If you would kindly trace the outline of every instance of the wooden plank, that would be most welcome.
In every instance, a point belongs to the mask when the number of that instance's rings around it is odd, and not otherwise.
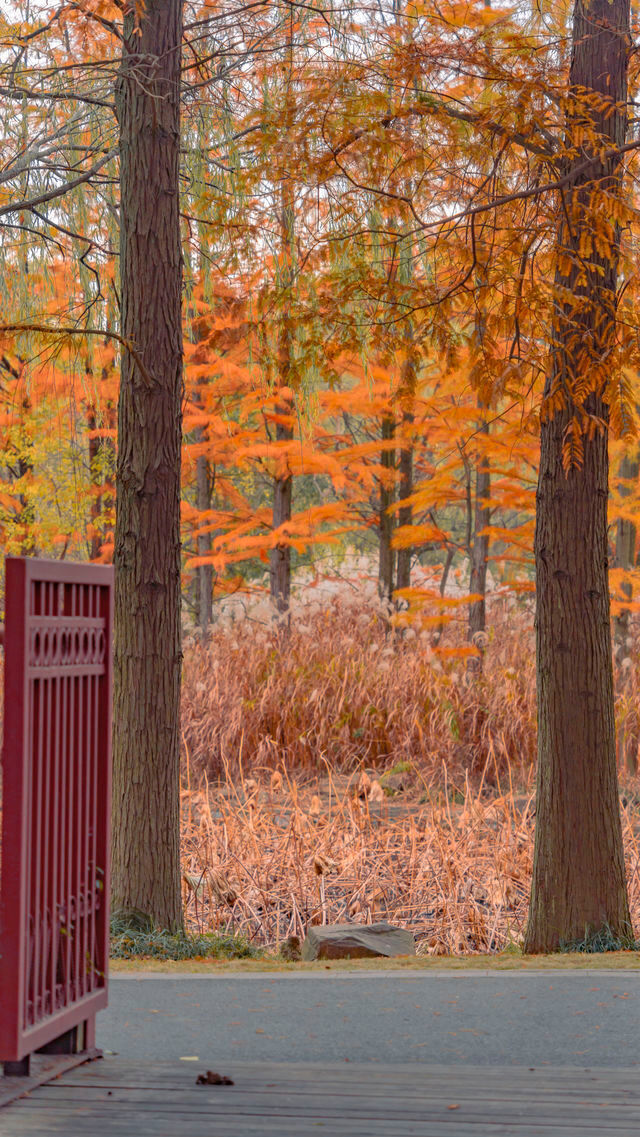
[[[397,1066],[366,1064],[215,1063],[237,1081],[235,1087],[195,1086],[195,1078],[205,1063],[141,1065],[114,1058],[77,1069],[6,1109],[0,1119],[2,1137],[86,1137],[87,1133],[102,1137],[255,1137],[306,1137],[307,1133],[324,1132],[334,1137],[473,1137],[583,1137],[636,1137],[640,1131],[640,1090],[637,1070],[559,1070],[510,1068]]]
[[[288,1113],[299,1111],[336,1118],[344,1114],[356,1113],[398,1117],[425,1117],[429,1113],[441,1111],[451,1099],[459,1105],[460,1111],[484,1113],[490,1110],[497,1117],[530,1117],[536,1119],[555,1118],[559,1121],[572,1121],[578,1113],[586,1118],[606,1110],[608,1121],[634,1123],[640,1133],[640,1095],[635,1094],[631,1102],[620,1102],[610,1090],[590,1099],[579,1096],[553,1099],[550,1103],[547,1098],[532,1094],[516,1102],[508,1088],[500,1101],[496,1097],[484,1098],[452,1092],[428,1095],[369,1094],[355,1086],[351,1093],[319,1094],[313,1085],[299,1086],[296,1092],[278,1087],[251,1090],[243,1086],[186,1086],[176,1090],[142,1089],[108,1089],[88,1086],[81,1089],[63,1085],[44,1087],[31,1103],[43,1109],[69,1109],[81,1098],[83,1105],[105,1103],[115,1113],[121,1103],[135,1112],[155,1110],[159,1113],[189,1111],[207,1113],[213,1108],[219,1113],[240,1111],[248,1114],[267,1110]]]
[[[16,1077],[0,1075],[0,1108],[5,1106],[47,1082],[58,1077],[65,1072],[89,1062],[102,1056],[102,1052],[94,1048],[71,1055],[43,1055],[36,1053],[31,1056],[31,1070],[29,1076]]]
[[[467,1122],[458,1118],[455,1112],[441,1122],[394,1122],[391,1128],[388,1121],[348,1119],[335,1123],[308,1117],[288,1119],[280,1117],[244,1118],[240,1116],[220,1118],[213,1112],[206,1122],[206,1137],[299,1137],[311,1133],[325,1133],[335,1137],[512,1137],[557,1137],[559,1130],[555,1122],[549,1125],[529,1121],[519,1125],[495,1123],[489,1119]],[[130,1114],[117,1118],[96,1117],[78,1108],[75,1115],[44,1114],[35,1115],[16,1106],[11,1106],[11,1117],[3,1117],[3,1137],[48,1137],[52,1134],[64,1134],[68,1137],[83,1137],[92,1132],[102,1137],[174,1137],[203,1137],[203,1119],[176,1115],[169,1118],[139,1118]],[[601,1125],[587,1128],[579,1122],[561,1129],[562,1137],[637,1137],[637,1128],[613,1128],[604,1121]]]
[[[306,1121],[312,1119],[334,1130],[344,1123],[385,1123],[390,1133],[399,1125],[445,1123],[454,1111],[457,1123],[475,1124],[486,1122],[516,1131],[524,1125],[533,1124],[565,1133],[567,1127],[579,1123],[586,1134],[605,1126],[614,1133],[640,1132],[640,1110],[626,1110],[607,1107],[567,1107],[562,1112],[553,1107],[547,1108],[533,1101],[518,1109],[508,1102],[497,1108],[495,1102],[488,1105],[444,1101],[407,1109],[394,1101],[384,1104],[361,1101],[325,1104],[302,1100],[292,1106],[281,1098],[268,1104],[251,1102],[241,1096],[233,1098],[229,1095],[224,1100],[217,1098],[208,1102],[188,1100],[159,1103],[155,1100],[129,1102],[125,1099],[115,1103],[106,1098],[89,1104],[83,1099],[52,1106],[49,1102],[32,1103],[28,1108],[34,1119],[39,1115],[72,1117],[78,1110],[84,1117],[92,1117],[100,1128],[119,1121],[144,1120],[171,1122],[182,1127],[184,1117],[205,1127],[211,1115],[230,1121],[240,1117],[253,1124],[276,1118],[289,1124],[297,1122],[300,1130],[304,1130]]]
[[[449,1068],[418,1067],[408,1074],[404,1067],[349,1066],[330,1069],[308,1065],[275,1064],[263,1065],[221,1062],[216,1059],[211,1064],[247,1087],[258,1089],[274,1085],[295,1089],[308,1083],[319,1092],[350,1092],[355,1085],[360,1090],[377,1096],[400,1090],[404,1096],[417,1094],[429,1096],[455,1091],[471,1097],[481,1096],[503,1098],[507,1084],[511,1095],[528,1096],[532,1093],[559,1100],[572,1100],[576,1095],[599,1096],[614,1093],[624,1096],[637,1095],[640,1082],[637,1070],[604,1070],[597,1072],[567,1069],[560,1078],[550,1077],[546,1071],[523,1071],[518,1068],[491,1069],[458,1067]],[[159,1091],[179,1090],[193,1083],[197,1074],[210,1063],[201,1062],[132,1067],[127,1063],[117,1064],[112,1061],[85,1068],[65,1077],[64,1085],[142,1089],[156,1086]]]
[[[119,1101],[111,1101],[106,1097],[88,1103],[83,1096],[79,1099],[56,1103],[34,1100],[12,1110],[30,1114],[34,1122],[43,1115],[49,1122],[55,1117],[60,1118],[66,1126],[74,1116],[81,1116],[100,1131],[118,1127],[120,1122],[131,1124],[134,1117],[142,1125],[149,1121],[183,1127],[185,1119],[196,1125],[214,1114],[217,1119],[229,1122],[242,1118],[248,1126],[278,1120],[283,1124],[297,1124],[303,1130],[308,1119],[335,1129],[346,1123],[384,1123],[390,1131],[401,1125],[447,1123],[454,1111],[457,1125],[487,1123],[517,1130],[528,1124],[564,1131],[579,1123],[586,1134],[605,1126],[611,1132],[640,1132],[640,1114],[638,1110],[613,1109],[609,1106],[591,1107],[585,1104],[562,1111],[543,1107],[533,1101],[519,1109],[508,1102],[497,1108],[495,1103],[461,1103],[446,1101],[405,1109],[393,1101],[383,1105],[362,1100],[349,1103],[333,1102],[329,1105],[301,1099],[293,1106],[285,1100],[277,1099],[268,1104],[247,1101],[242,1095],[197,1102],[190,1100],[158,1103],[152,1096],[146,1101],[129,1101],[125,1096]],[[450,1105],[458,1105],[460,1109],[451,1110]]]
[[[138,1063],[112,1056],[65,1077],[65,1082],[77,1077],[82,1080],[109,1077],[137,1079],[141,1078],[161,1084],[168,1078],[179,1077],[193,1068],[195,1072],[212,1065],[226,1069],[231,1068],[244,1076],[292,1078],[296,1081],[306,1074],[316,1082],[362,1082],[376,1085],[381,1083],[410,1085],[437,1080],[461,1080],[486,1084],[493,1082],[500,1084],[507,1078],[511,1084],[537,1085],[541,1083],[552,1085],[601,1083],[609,1084],[619,1078],[633,1086],[640,1081],[640,1066],[610,1068],[491,1066],[413,1064],[351,1063],[243,1062],[220,1054],[220,1047],[214,1047],[211,1055],[202,1054],[196,1062],[173,1061],[169,1062]]]
[[[498,1091],[472,1092],[467,1086],[456,1083],[445,1083],[429,1091],[421,1092],[417,1089],[400,1093],[378,1087],[370,1090],[355,1084],[348,1088],[328,1087],[325,1091],[314,1085],[283,1085],[275,1084],[257,1085],[237,1079],[235,1087],[196,1086],[194,1079],[173,1087],[126,1087],[115,1085],[77,1087],[73,1086],[45,1086],[37,1098],[52,1104],[74,1100],[81,1094],[83,1101],[98,1101],[112,1096],[114,1100],[143,1101],[152,1098],[160,1105],[185,1099],[197,1101],[207,1096],[221,1102],[242,1092],[244,1098],[268,1106],[272,1100],[286,1098],[292,1104],[301,1099],[307,1102],[325,1101],[329,1091],[333,1100],[344,1103],[346,1109],[351,1100],[366,1100],[380,1104],[390,1100],[399,1100],[408,1107],[441,1101],[452,1096],[461,1104],[510,1102],[514,1107],[531,1102],[542,1102],[559,1110],[572,1109],[579,1105],[607,1106],[613,1108],[640,1109],[640,1099],[637,1093],[627,1090],[620,1092],[610,1087],[600,1087],[597,1092],[588,1094],[580,1091],[545,1093],[515,1091],[507,1084],[500,1095]]]

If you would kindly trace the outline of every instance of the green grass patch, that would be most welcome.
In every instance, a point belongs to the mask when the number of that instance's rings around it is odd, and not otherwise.
[[[413,764],[405,759],[397,762],[389,769],[384,772],[383,777],[385,777],[413,772]]]
[[[640,943],[632,934],[622,937],[613,932],[610,926],[606,925],[597,931],[588,930],[582,940],[576,940],[566,944],[562,943],[559,950],[564,953],[582,953],[591,955],[603,953],[631,951],[640,952]]]
[[[148,930],[135,928],[114,919],[111,926],[110,958],[115,961],[150,960],[169,962],[174,961],[201,961],[258,960],[265,954],[240,936],[205,934],[170,933],[159,929]]]

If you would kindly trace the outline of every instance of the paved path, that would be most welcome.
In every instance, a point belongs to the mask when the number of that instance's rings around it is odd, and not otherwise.
[[[211,1064],[233,1061],[308,1062],[337,1061],[485,1065],[631,1067],[640,1064],[640,972],[429,972],[343,973],[327,972],[280,975],[113,977],[110,986],[110,1008],[99,1016],[98,1045],[135,1061],[167,1061],[192,1056]]]

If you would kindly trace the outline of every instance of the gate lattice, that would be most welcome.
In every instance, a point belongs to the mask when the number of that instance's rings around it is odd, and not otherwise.
[[[109,828],[111,757],[111,655],[113,570],[109,567],[65,563],[27,558],[6,558],[4,716],[0,914],[0,1057],[7,1073],[28,1073],[31,1052],[72,1053],[94,1046],[96,1012],[107,1005],[109,906]]]

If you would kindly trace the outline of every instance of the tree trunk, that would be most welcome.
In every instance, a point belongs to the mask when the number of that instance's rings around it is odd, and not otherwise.
[[[198,624],[200,628],[203,642],[207,640],[212,617],[213,567],[210,563],[198,566],[197,570],[198,586]],[[196,471],[197,508],[201,513],[211,510],[212,484],[212,475],[211,466],[206,456],[202,454],[197,457]],[[200,558],[211,554],[213,542],[212,533],[209,529],[206,533],[199,533],[197,540],[197,553]]]
[[[87,417],[87,426],[90,434],[88,448],[90,482],[96,488],[91,500],[90,514],[91,520],[91,533],[89,545],[89,555],[92,562],[99,557],[102,542],[98,524],[102,507],[102,494],[96,489],[102,485],[102,480],[99,470],[99,463],[101,448],[101,439],[96,435],[97,423],[95,407],[92,403],[88,408]]]
[[[34,530],[35,522],[35,504],[30,494],[21,492],[16,495],[20,507],[17,526],[20,542],[20,556],[36,556],[38,551],[35,540]],[[13,447],[16,451],[16,462],[10,466],[12,473],[12,479],[19,481],[26,479],[33,473],[32,450],[31,442],[24,427],[24,420],[21,415],[16,441]],[[23,396],[21,403],[22,414],[26,417],[31,410],[31,402],[27,396]],[[14,368],[9,367],[10,373],[17,377],[17,373]]]
[[[489,459],[487,453],[479,453],[477,464],[473,537],[470,556],[470,573],[469,592],[478,598],[469,603],[468,624],[468,642],[478,648],[478,654],[467,658],[467,672],[478,673],[482,671],[484,651],[484,636],[486,629],[486,586],[489,545],[489,535],[485,531],[490,524],[491,512],[489,504],[491,483]],[[482,435],[489,436],[489,423],[483,418],[480,428]]]
[[[281,190],[281,248],[282,254],[281,277],[284,298],[278,346],[278,398],[275,405],[276,421],[276,442],[287,443],[293,439],[292,412],[292,387],[294,366],[294,334],[289,313],[288,300],[293,277],[294,205],[293,185],[285,175]],[[270,593],[272,602],[278,615],[283,616],[289,611],[291,584],[291,547],[284,541],[270,549]],[[274,531],[291,520],[293,483],[287,460],[281,462],[278,454],[273,496],[272,526]]]
[[[285,444],[293,439],[291,412],[292,390],[294,371],[294,332],[290,312],[291,290],[294,279],[295,226],[295,189],[288,167],[288,149],[293,118],[292,83],[293,77],[294,20],[291,8],[285,37],[283,67],[285,74],[285,95],[283,125],[284,151],[280,187],[280,279],[283,305],[279,331],[278,354],[278,397],[275,404],[276,420],[276,442]],[[291,584],[291,548],[286,539],[270,549],[270,592],[272,604],[288,631]],[[274,531],[291,521],[293,482],[287,459],[282,460],[277,455],[273,497],[272,526]]]
[[[35,523],[35,509],[34,502],[26,493],[19,493],[18,498],[21,507],[20,516],[20,530],[21,534],[20,555],[24,557],[37,555],[37,548],[33,531]],[[18,476],[20,480],[26,478],[33,473],[33,463],[21,455],[18,460]]]
[[[624,700],[625,713],[618,730],[618,767],[623,768],[633,775],[638,773],[638,747],[640,728],[639,718],[632,692],[635,661],[630,650],[629,639],[631,610],[624,606],[614,619],[614,639],[617,670],[617,695]],[[630,520],[619,518],[616,527],[615,564],[619,568],[630,570],[636,566],[636,525]],[[619,474],[624,483],[620,488],[621,496],[627,497],[633,492],[629,482],[637,483],[640,467],[639,458],[625,455],[621,462]],[[630,582],[622,581],[621,590],[627,600],[632,601],[632,588]]]
[[[630,570],[635,566],[636,554],[636,525],[631,521],[620,518],[617,522],[616,530],[615,561],[616,567]],[[623,608],[614,620],[614,637],[616,657],[616,663],[620,666],[623,659],[629,655],[627,643],[629,632],[630,612],[629,608]],[[633,492],[628,483],[632,480],[637,483],[640,467],[639,459],[625,455],[622,459],[619,473],[625,484],[620,487],[621,496],[627,497]],[[632,590],[629,582],[622,582],[622,592],[628,600],[632,600]]]
[[[413,437],[415,388],[416,382],[416,370],[414,358],[409,354],[404,366],[399,399],[402,415],[402,441],[398,459],[399,475],[399,500],[408,499],[413,493],[414,442]],[[413,550],[412,546],[405,546],[397,549],[397,566],[396,585],[398,589],[409,588],[411,583],[411,565]],[[405,504],[398,511],[398,526],[403,527],[411,527],[413,519],[413,509],[411,504]],[[406,330],[405,340],[409,353],[412,330],[410,323]]]
[[[378,583],[379,595],[382,601],[391,604],[393,595],[395,551],[392,547],[393,526],[393,516],[389,511],[395,500],[395,488],[389,476],[395,468],[395,448],[386,446],[381,450],[380,458],[383,475],[380,481],[379,529],[379,562]],[[388,414],[383,417],[381,434],[383,443],[393,442],[395,435],[395,421],[392,415]]]
[[[544,953],[600,933],[627,938],[631,933],[624,864],[616,768],[607,535],[608,453],[606,430],[592,421],[592,429],[583,433],[576,405],[606,425],[609,411],[605,396],[616,332],[616,292],[620,229],[592,197],[596,186],[598,194],[621,195],[621,160],[601,158],[603,153],[624,143],[626,130],[626,83],[629,49],[629,0],[577,0],[574,11],[570,84],[575,101],[567,126],[567,186],[559,217],[556,309],[542,418],[535,544],[537,593],[538,776],[535,850],[531,902],[524,950]],[[604,254],[602,230],[608,223],[609,251]],[[589,238],[598,229],[598,246]]]
[[[124,21],[123,59],[116,101],[120,129],[121,205],[120,270],[123,336],[135,351],[123,349],[118,424],[114,682],[113,909],[125,918],[174,930],[182,925],[179,844],[179,727],[181,656],[180,615],[180,469],[182,370],[181,284],[182,268],[178,193],[180,130],[179,98],[182,10],[181,0],[147,0],[145,7],[128,8]]]
[[[283,542],[274,546],[270,551],[270,593],[272,602],[278,614],[283,616],[288,612],[290,604],[291,576],[291,550],[288,543]],[[285,468],[278,471],[274,480],[272,522],[273,530],[291,521],[293,480],[285,462]],[[278,420],[276,424],[276,441],[285,443],[293,439],[293,430],[290,424],[291,407],[289,403],[284,401],[276,405]]]

